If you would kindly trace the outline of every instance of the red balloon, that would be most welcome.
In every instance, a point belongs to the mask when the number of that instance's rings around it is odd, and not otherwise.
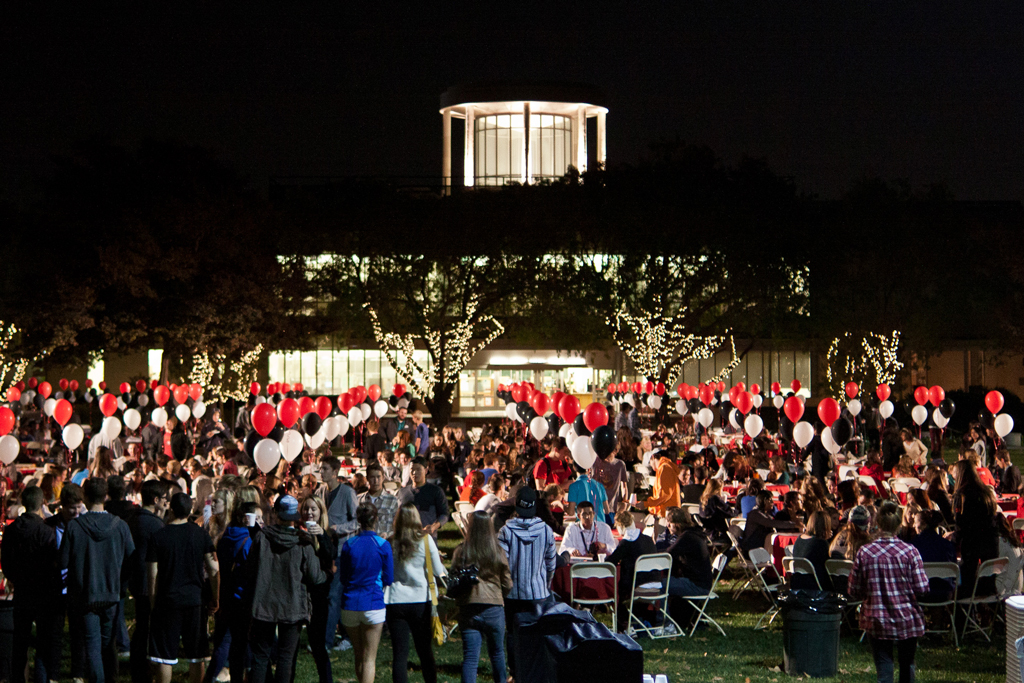
[[[559,391],[554,392],[549,401],[549,409],[553,411],[556,416],[561,417],[559,407],[560,402],[566,395],[566,393]]]
[[[137,392],[141,394],[147,390],[148,385],[147,381],[143,379],[139,379],[136,383],[136,388]]]
[[[798,379],[794,379],[791,383],[790,387],[793,393],[798,393],[801,388],[801,384]]]
[[[356,403],[361,403],[365,401],[368,395],[367,390],[365,386],[359,385],[360,386],[354,387]]]
[[[839,404],[835,399],[829,398],[824,398],[819,403],[817,407],[818,416],[826,427],[830,427],[840,415],[841,410]]]
[[[303,417],[307,414],[315,411],[316,409],[315,403],[313,399],[305,395],[298,400],[299,416]]]
[[[883,383],[878,385],[876,389],[876,394],[880,401],[884,401],[888,399],[891,394],[891,390],[889,386]]]
[[[847,397],[852,400],[856,397],[859,392],[859,386],[856,382],[850,381],[845,384],[844,390]]]
[[[617,389],[617,385],[614,383],[610,383],[607,388],[608,393],[615,393]]]
[[[794,396],[791,396],[785,400],[783,408],[785,414],[794,424],[799,422],[804,412],[804,406],[800,399]]]
[[[938,407],[945,397],[944,389],[940,385],[935,385],[929,389],[929,399],[934,407]]]
[[[260,393],[262,388],[259,382],[253,381],[250,386],[250,394],[257,397]]]
[[[654,387],[654,391],[655,395],[661,396],[665,395],[666,391],[666,385],[662,382],[657,382]]]
[[[746,391],[746,387],[744,382],[741,381],[736,384],[737,388],[738,387],[740,392]]]
[[[698,387],[692,385],[687,387],[687,394],[686,399],[694,399],[698,397],[699,393]]]
[[[608,415],[607,410],[603,404],[595,402],[588,405],[583,413],[583,419],[587,429],[592,432],[599,427],[608,425]]]
[[[274,428],[277,422],[277,415],[273,406],[268,403],[263,403],[255,406],[252,413],[252,423],[254,428],[261,436],[266,437]]]
[[[86,382],[86,387],[88,388],[92,388],[93,384],[93,380],[91,379],[87,379]]]
[[[724,381],[719,381],[716,387],[717,391],[721,392],[725,391],[726,385]]]
[[[281,393],[287,394],[288,393],[293,390],[293,387],[288,383],[286,382],[281,384],[280,389]]]
[[[678,395],[682,398],[686,398],[688,390],[688,386],[686,383],[682,383],[677,386],[676,390]]]
[[[174,388],[173,393],[175,400],[178,404],[183,404],[188,401],[190,388],[188,385],[182,385]]]
[[[920,405],[925,405],[929,400],[929,392],[928,387],[920,386],[915,389],[914,394],[915,401]]]
[[[159,384],[158,380],[154,379],[151,379],[149,383],[149,388],[150,390],[154,390]]]
[[[73,410],[71,403],[65,399],[59,399],[54,407],[53,416],[60,426],[64,427],[68,422],[72,416]]]
[[[8,389],[7,394],[7,401],[12,403],[20,401],[22,391],[17,386],[13,386]]]
[[[277,407],[277,412],[278,416],[285,428],[289,428],[293,426],[298,419],[300,410],[298,402],[294,399],[286,398],[279,403]]]
[[[543,416],[548,412],[550,405],[550,401],[546,394],[542,392],[537,392],[533,397],[531,404],[538,415]]]
[[[63,378],[59,380],[58,385],[60,387],[61,391],[67,391],[68,389],[69,383],[67,379]]]
[[[344,415],[347,415],[351,408],[353,407],[354,403],[353,397],[347,393],[343,393],[338,396],[337,403],[339,408]]]
[[[561,418],[567,422],[572,422],[580,412],[580,406],[579,401],[574,395],[566,394],[559,403],[559,414]]]
[[[292,387],[294,391],[299,392],[303,392],[304,390],[304,386],[301,382],[297,382]]]
[[[1004,398],[1000,392],[994,390],[987,393],[985,397],[985,405],[993,415],[997,415],[1004,405]]]
[[[131,389],[131,385],[127,382],[122,382],[119,386],[119,393],[124,394],[129,393]]]
[[[648,381],[643,385],[644,393],[649,395],[653,393],[655,386],[653,382]]]
[[[729,392],[729,399],[731,403],[736,404],[737,398],[739,394],[743,392],[743,389],[738,385],[734,385]]]
[[[69,387],[71,391],[77,391],[79,387],[79,382],[76,380],[71,380],[69,383]]]
[[[715,389],[710,385],[702,385],[699,394],[700,401],[706,406],[710,406],[715,397]]]
[[[99,404],[100,409],[103,415],[109,417],[115,413],[118,407],[116,398],[113,394],[105,393],[100,397]]]
[[[153,391],[154,399],[158,406],[162,406],[166,404],[170,396],[170,391],[167,386],[159,385]]]
[[[44,382],[38,384],[38,392],[44,399],[49,398],[52,392],[52,387],[49,383],[44,381]]]
[[[778,381],[771,383],[771,392],[776,395],[780,394],[782,389],[781,385]]]
[[[750,392],[755,395],[760,394],[761,390],[760,386],[756,383],[752,383],[750,387]]]
[[[516,383],[512,385],[510,392],[514,401],[518,403],[524,400],[524,389],[520,384]]]
[[[0,408],[0,436],[6,435],[13,429],[15,422],[15,416],[13,412],[10,408],[4,406]]]
[[[630,388],[628,383],[622,380],[618,385],[618,389],[619,393],[623,394],[628,393]]]
[[[176,383],[171,382],[168,386],[168,387],[172,393],[179,387]]]
[[[197,383],[193,383],[189,388],[189,394],[192,399],[197,402],[201,400],[203,394],[203,390],[202,386]]]
[[[28,386],[30,389],[34,389],[38,386],[39,382],[39,380],[35,377],[31,377],[28,381]]]
[[[742,391],[738,394],[734,404],[741,413],[745,415],[750,411],[753,406],[753,396],[750,392]]]
[[[24,381],[19,381],[13,386],[16,386],[19,390],[20,391],[24,391],[26,386]]]
[[[637,381],[632,384],[631,388],[633,393],[638,394],[642,393],[644,388],[642,384],[638,381]]]
[[[380,398],[381,394],[381,389],[377,384],[373,384],[368,387],[367,392],[369,397],[371,401],[376,402]]]
[[[324,396],[316,398],[315,405],[315,410],[322,420],[327,418],[332,411],[332,405],[330,399]]]
[[[277,393],[278,387],[278,383],[274,382],[267,385],[267,391],[268,395],[272,395]]]

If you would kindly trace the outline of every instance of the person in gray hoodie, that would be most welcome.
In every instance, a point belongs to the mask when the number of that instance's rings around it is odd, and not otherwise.
[[[275,524],[266,526],[253,542],[248,559],[248,571],[253,619],[250,632],[250,644],[252,651],[251,683],[264,683],[276,633],[277,643],[274,680],[278,683],[290,683],[296,650],[302,625],[310,619],[310,607],[308,587],[325,583],[327,579],[312,544],[302,540],[294,525],[300,518],[299,503],[292,495],[280,496],[274,507]]]
[[[550,527],[537,516],[538,503],[536,490],[524,486],[516,495],[516,517],[507,521],[498,534],[498,544],[507,555],[513,583],[512,588],[505,600],[506,631],[508,668],[511,675],[515,677],[516,648],[518,640],[515,624],[515,615],[521,612],[532,612],[535,606],[551,599],[550,586],[556,567],[556,557],[554,535]]]
[[[73,617],[71,628],[80,628],[85,635],[86,655],[86,666],[94,683],[114,682],[117,676],[117,654],[114,647],[114,632],[122,584],[122,568],[128,561],[135,549],[128,525],[118,517],[105,512],[104,505],[107,495],[107,480],[100,478],[90,478],[83,483],[83,497],[89,511],[69,521],[63,535],[60,550],[60,567],[68,569],[67,582],[69,611]]]

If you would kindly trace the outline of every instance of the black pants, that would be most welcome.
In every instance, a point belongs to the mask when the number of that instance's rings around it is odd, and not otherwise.
[[[515,615],[524,612],[533,612],[536,605],[547,603],[550,598],[531,600],[521,600],[505,599],[504,604],[506,623],[506,639],[507,667],[509,675],[516,676],[515,667],[517,657],[518,635],[516,627]]]
[[[59,626],[62,630],[63,618],[55,604],[47,607],[21,605],[15,600],[13,615],[13,643],[11,679],[13,683],[25,683],[25,670],[28,660],[28,650],[34,640],[36,666],[34,680],[38,683],[47,683],[60,678],[59,672],[61,652],[59,648],[54,651],[52,634]],[[36,637],[32,639],[32,630],[33,622],[36,626]]]
[[[386,610],[386,622],[391,636],[393,652],[393,668],[392,679],[393,683],[408,683],[409,640],[411,636],[420,660],[424,683],[436,683],[437,679],[435,659],[432,649],[432,625],[431,602],[416,603],[388,604]]]
[[[328,605],[328,593],[324,591],[320,594],[311,590],[311,601],[312,607],[311,616],[306,628],[307,638],[317,671],[319,683],[333,683],[333,675],[326,640]],[[291,681],[294,683],[298,649],[296,649],[295,658],[293,662]],[[330,584],[323,584],[324,588]]]
[[[135,596],[135,629],[131,636],[129,665],[132,683],[149,683],[152,679],[149,658],[150,623],[152,610],[150,603],[150,599],[148,595]]]
[[[68,609],[67,596],[63,595],[61,599],[56,616],[52,623],[53,627],[50,637],[52,651],[58,656],[62,652],[64,639],[64,621],[66,615],[68,620],[68,631],[70,639],[70,678],[87,678],[86,669],[86,654],[84,630],[76,623]],[[53,678],[65,678],[58,675],[60,671],[59,662],[54,664],[54,673],[46,672]],[[39,659],[37,655],[37,666]]]
[[[915,658],[917,646],[917,638],[912,638],[896,641],[871,638],[871,642],[876,669],[877,680],[881,683],[892,683],[894,678],[893,646],[895,642],[897,653],[900,673],[899,678],[900,683],[914,683],[915,677]]]
[[[253,619],[250,632],[250,644],[252,651],[252,667],[250,673],[250,683],[265,683],[272,652],[274,650],[275,632],[277,636],[277,643],[274,678],[274,683],[290,683],[302,622],[290,623],[267,622]]]

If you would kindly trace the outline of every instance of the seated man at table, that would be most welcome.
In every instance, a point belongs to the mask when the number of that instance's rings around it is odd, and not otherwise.
[[[577,505],[579,521],[568,526],[560,548],[560,553],[567,553],[573,557],[584,557],[597,554],[610,554],[615,550],[616,543],[609,525],[596,519],[594,506],[590,502],[584,501]]]
[[[995,455],[995,466],[992,473],[997,482],[996,489],[999,494],[1016,494],[1020,488],[1022,480],[1019,468],[1011,463],[1009,453],[1004,449],[999,449]]]
[[[769,491],[760,491],[756,497],[756,506],[748,515],[740,542],[740,546],[744,554],[755,548],[764,547],[769,534],[773,531],[779,531],[790,530],[794,532],[798,532],[800,525],[791,521],[778,521],[773,518],[774,505],[773,494]]]

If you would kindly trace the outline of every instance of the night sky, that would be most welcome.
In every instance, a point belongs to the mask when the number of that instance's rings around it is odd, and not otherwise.
[[[7,3],[0,19],[0,179],[9,193],[46,168],[48,158],[87,138],[131,145],[144,137],[171,138],[211,148],[261,187],[270,175],[441,175],[440,93],[451,84],[488,80],[567,80],[594,83],[607,91],[609,163],[638,161],[652,141],[667,137],[710,146],[727,162],[746,155],[765,158],[778,173],[793,176],[799,188],[833,198],[864,174],[908,179],[916,186],[943,181],[962,199],[1024,199],[1024,2],[816,2],[800,3],[490,3],[272,3],[237,3],[226,9],[219,3]]]

